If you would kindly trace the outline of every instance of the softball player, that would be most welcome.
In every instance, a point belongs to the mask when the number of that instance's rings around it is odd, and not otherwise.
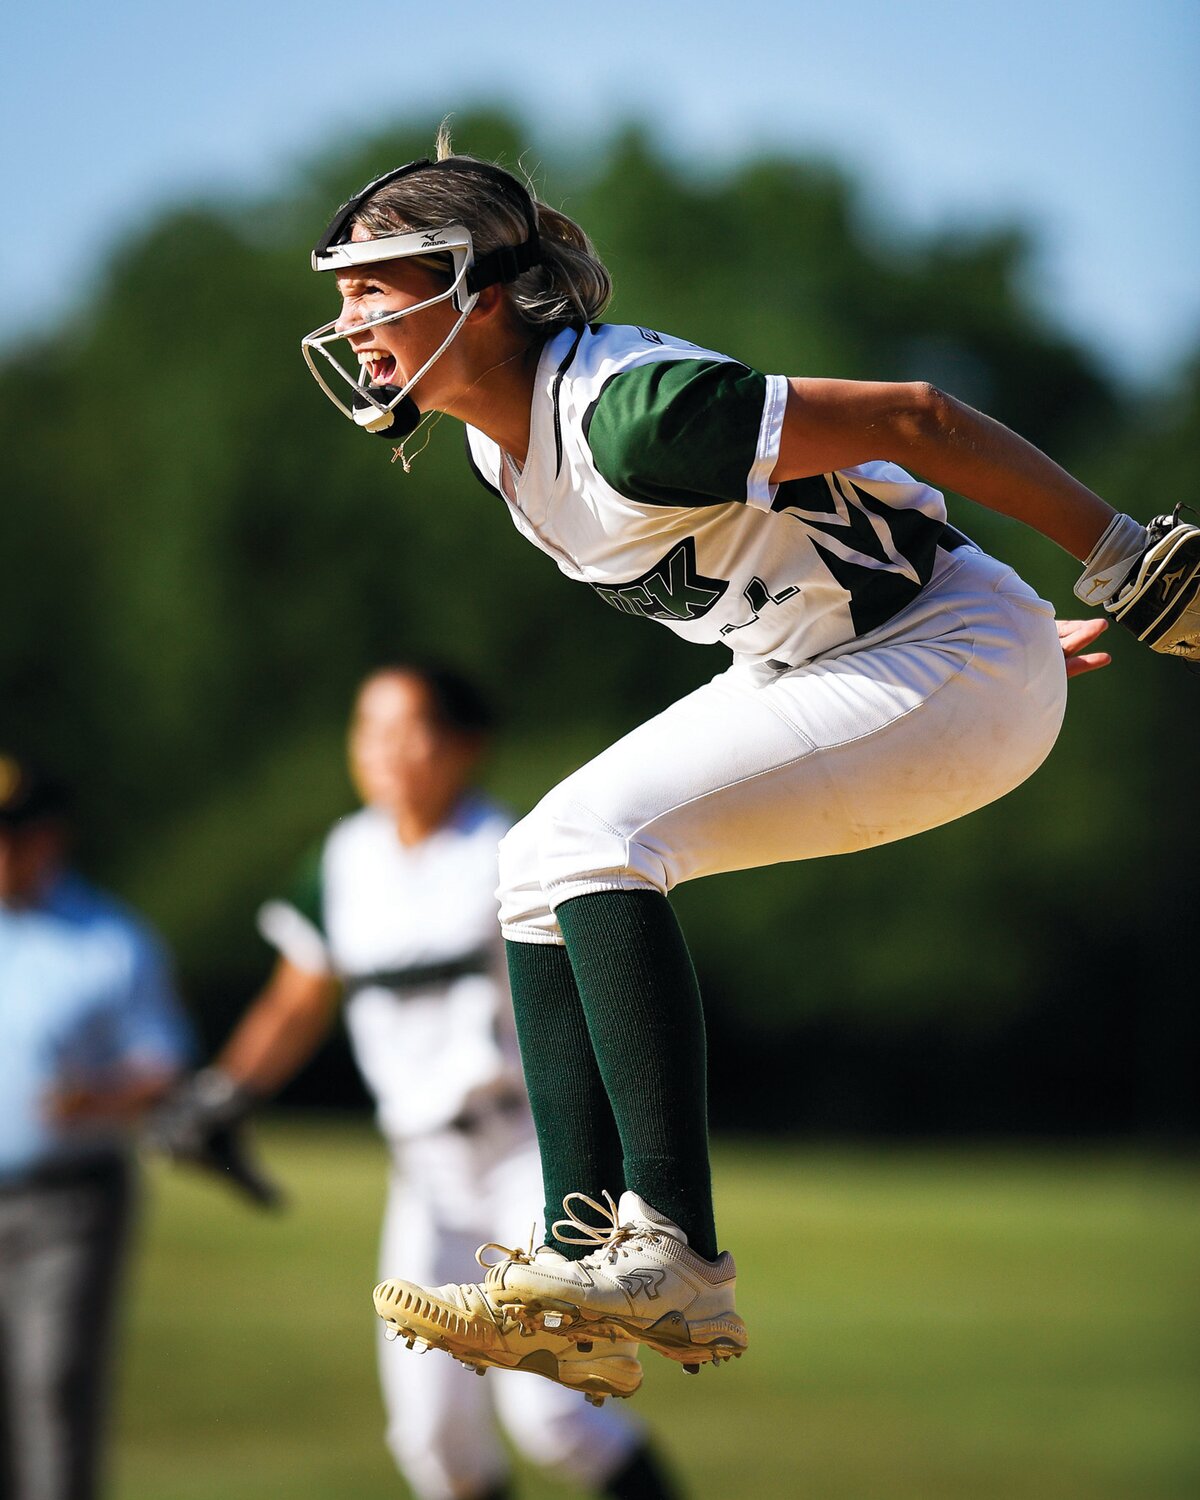
[[[409,666],[375,672],[359,690],[350,733],[351,767],[366,806],[336,824],[288,897],[263,906],[259,926],[281,956],[265,989],[247,1011],[217,1060],[175,1103],[175,1121],[181,1142],[198,1125],[218,1128],[294,1074],[324,1036],[341,993],[351,1043],[393,1160],[381,1245],[384,1263],[404,1262],[434,1281],[462,1273],[481,1238],[527,1238],[540,1185],[537,1147],[522,1081],[496,917],[496,847],[512,821],[502,809],[468,787],[490,725],[490,711],[470,683],[443,668]],[[489,1363],[550,1376],[532,1383],[500,1369],[485,1383],[450,1361],[419,1362],[385,1343],[380,1325],[379,1363],[390,1450],[419,1500],[499,1500],[510,1493],[496,1419],[525,1458],[617,1500],[666,1500],[673,1492],[636,1423],[601,1404],[607,1395],[630,1396],[642,1379],[636,1344],[628,1339],[583,1351],[563,1336],[497,1329]]]
[[[328,396],[361,427],[403,447],[425,413],[462,418],[472,470],[526,538],[624,614],[658,621],[688,640],[728,644],[734,665],[576,771],[506,835],[501,846],[500,908],[522,1058],[541,1150],[547,1243],[523,1251],[494,1248],[482,1283],[434,1288],[395,1278],[376,1288],[376,1310],[394,1329],[484,1366],[497,1325],[565,1333],[586,1349],[602,1338],[635,1339],[691,1368],[742,1353],[747,1333],[734,1307],[735,1262],[717,1249],[707,1150],[704,1031],[698,988],[667,894],[678,882],[721,871],[864,849],[959,818],[1019,785],[1047,756],[1061,727],[1067,675],[1105,664],[1103,653],[1076,656],[1105,628],[1102,621],[1056,627],[1052,605],[946,523],[943,487],[1028,523],[1086,563],[1079,595],[1110,608],[1160,650],[1200,653],[1195,601],[1200,532],[1163,520],[1146,532],[1001,425],[928,386],[770,376],[656,329],[599,323],[611,286],[583,231],[496,166],[453,154],[443,129],[436,160],[411,163],[369,185],[338,212],[313,252],[314,269],[334,275],[341,314],[303,339],[304,356]],[[1180,564],[1169,607],[1150,600],[1174,561]]]

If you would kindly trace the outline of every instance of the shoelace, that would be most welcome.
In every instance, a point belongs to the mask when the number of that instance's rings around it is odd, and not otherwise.
[[[530,1264],[534,1259],[534,1240],[537,1230],[536,1221],[531,1227],[529,1246],[527,1250],[507,1247],[498,1242],[488,1242],[478,1247],[475,1253],[476,1262],[485,1270],[484,1285],[495,1279],[496,1274],[509,1264]],[[495,1251],[499,1253],[499,1258],[495,1260],[486,1259],[488,1251]]]
[[[595,1247],[586,1260],[605,1258],[611,1263],[615,1262],[618,1253],[627,1255],[626,1244],[635,1238],[658,1244],[663,1235],[644,1223],[621,1225],[617,1205],[608,1191],[603,1189],[604,1204],[581,1192],[568,1193],[561,1202],[566,1216],[552,1225],[552,1233],[560,1243]],[[607,1223],[602,1226],[590,1224],[581,1219],[571,1207],[573,1201],[585,1205]],[[578,1235],[562,1232],[571,1229],[579,1231]]]

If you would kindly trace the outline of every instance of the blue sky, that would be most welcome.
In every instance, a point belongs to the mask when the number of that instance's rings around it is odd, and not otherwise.
[[[363,9],[296,0],[196,0],[181,7],[122,0],[95,7],[45,0],[8,8],[0,25],[0,123],[7,146],[0,172],[0,346],[62,318],[86,298],[91,267],[166,202],[273,186],[326,145],[402,117],[429,121],[484,101],[508,105],[529,127],[535,145],[561,139],[580,150],[635,117],[692,168],[727,164],[762,147],[834,157],[858,173],[885,218],[915,229],[1015,218],[1033,229],[1042,248],[1034,291],[1068,328],[1088,339],[1118,374],[1152,382],[1200,342],[1200,0],[846,0],[831,6],[792,0],[611,1],[601,9],[530,1],[508,8],[476,0],[417,6],[402,0]]]

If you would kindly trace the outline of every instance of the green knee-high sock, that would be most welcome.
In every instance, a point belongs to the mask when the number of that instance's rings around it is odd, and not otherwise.
[[[705,1027],[699,990],[688,950],[668,899],[654,890],[599,892],[573,898],[555,909],[578,986],[594,1052],[621,1138],[626,1185],[683,1228],[693,1249],[710,1260],[717,1255],[707,1136]]]
[[[605,1189],[617,1198],[623,1190],[622,1149],[609,1100],[600,1075],[568,954],[562,946],[507,942],[506,949],[517,1032],[542,1163],[546,1241],[571,1258],[581,1258],[589,1247],[557,1243],[552,1237],[551,1225],[562,1216],[562,1199],[569,1192],[583,1192],[598,1200]]]

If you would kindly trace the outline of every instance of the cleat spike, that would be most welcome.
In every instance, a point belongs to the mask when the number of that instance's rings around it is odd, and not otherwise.
[[[560,1300],[533,1298],[526,1302],[500,1300],[509,1290],[506,1283],[497,1288],[485,1279],[485,1284],[429,1289],[397,1280],[388,1301],[377,1295],[376,1304],[388,1342],[403,1338],[406,1348],[420,1354],[435,1348],[481,1377],[492,1367],[529,1372],[583,1394],[592,1406],[601,1407],[606,1399],[631,1396],[643,1381],[637,1341],[621,1323],[587,1322],[576,1308]]]
[[[697,1375],[700,1370],[700,1365],[697,1363],[690,1363],[682,1365],[682,1367],[685,1372],[692,1375]]]

